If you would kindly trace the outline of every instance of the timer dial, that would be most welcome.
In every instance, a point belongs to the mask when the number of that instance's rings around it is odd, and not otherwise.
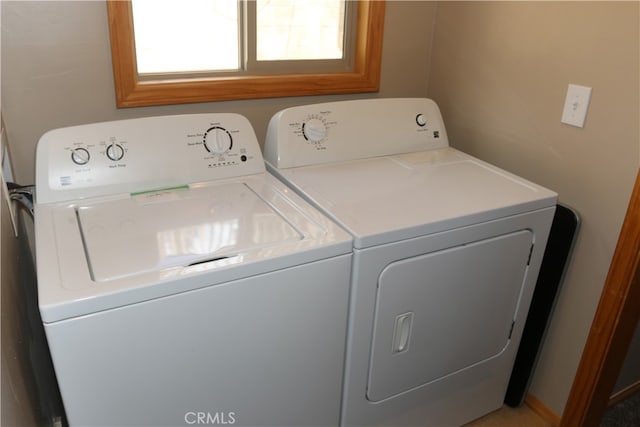
[[[90,159],[90,154],[88,150],[84,148],[77,148],[72,150],[71,154],[71,158],[74,163],[78,165],[84,165],[88,163]]]
[[[316,143],[321,141],[327,137],[328,131],[327,127],[324,121],[316,117],[311,117],[303,123],[302,127],[302,131],[305,139],[313,143]]]
[[[219,126],[215,126],[208,129],[205,133],[203,140],[203,145],[207,151],[213,154],[220,154],[224,153],[232,148],[233,142],[231,134],[225,129]]]
[[[113,161],[117,161],[121,160],[124,156],[124,150],[122,146],[119,144],[113,143],[108,146],[106,150],[106,154],[109,159]]]

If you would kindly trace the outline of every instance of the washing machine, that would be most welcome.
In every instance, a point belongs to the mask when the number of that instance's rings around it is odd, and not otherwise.
[[[558,195],[553,192],[450,147],[440,111],[432,100],[412,98],[356,100],[294,107],[278,112],[269,122],[264,153],[270,171],[346,229],[353,237],[353,264],[341,426],[451,426],[464,424],[496,409],[502,405],[538,273]]]
[[[39,307],[69,425],[145,426],[210,424],[250,426],[279,425],[338,425],[341,400],[352,245],[350,236],[266,171],[254,130],[245,118],[236,114],[213,113],[133,119],[57,129],[44,134],[37,145],[35,223]]]

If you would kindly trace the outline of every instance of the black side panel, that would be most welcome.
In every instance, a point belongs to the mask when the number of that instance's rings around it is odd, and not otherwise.
[[[567,261],[571,251],[579,221],[577,213],[571,209],[561,205],[557,205],[541,267],[529,312],[505,397],[505,403],[513,408],[522,404],[531,379],[531,375],[538,356],[540,347],[563,275]]]

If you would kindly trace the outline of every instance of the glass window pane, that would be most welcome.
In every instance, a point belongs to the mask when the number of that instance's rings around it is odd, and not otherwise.
[[[345,0],[257,0],[257,30],[257,60],[299,60],[322,59],[339,59],[343,57],[345,10]]]
[[[133,19],[138,71],[140,74],[149,73],[203,71],[238,70],[240,61],[239,59],[238,0],[132,0]]]

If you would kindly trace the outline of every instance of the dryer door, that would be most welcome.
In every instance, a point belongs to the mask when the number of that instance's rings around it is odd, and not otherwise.
[[[380,401],[499,356],[508,345],[527,269],[533,236],[528,229],[394,262],[388,265],[379,276],[367,396],[370,401]]]

